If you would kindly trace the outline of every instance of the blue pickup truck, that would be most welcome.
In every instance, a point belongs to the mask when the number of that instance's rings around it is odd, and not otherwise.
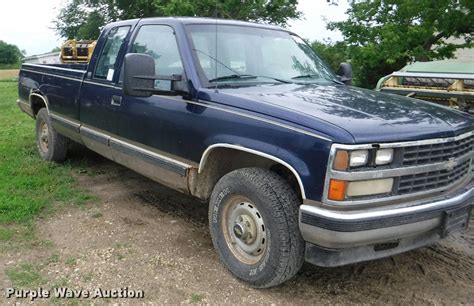
[[[349,65],[343,64],[337,76],[299,36],[282,28],[238,21],[197,18],[151,18],[115,22],[104,27],[89,64],[40,65],[24,64],[20,70],[18,107],[36,120],[36,136],[39,153],[45,160],[58,162],[65,159],[69,142],[74,141],[153,180],[209,203],[209,227],[214,246],[226,268],[239,279],[254,287],[263,288],[277,285],[296,275],[304,261],[320,266],[333,267],[389,256],[433,243],[468,226],[474,195],[473,174],[474,118],[455,110],[413,99],[349,86],[352,72]]]

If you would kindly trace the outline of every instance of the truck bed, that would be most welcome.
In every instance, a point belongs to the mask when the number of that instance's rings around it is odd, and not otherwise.
[[[28,64],[23,64],[20,70],[19,79],[19,95],[20,101],[26,102],[30,105],[31,93],[40,92],[44,95],[47,101],[53,96],[55,102],[49,110],[63,114],[71,118],[79,119],[79,111],[78,98],[82,82],[85,76],[88,65],[82,64],[52,64],[48,65]]]

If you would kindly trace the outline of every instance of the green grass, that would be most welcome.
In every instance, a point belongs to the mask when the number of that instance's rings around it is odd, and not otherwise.
[[[191,300],[190,298],[191,303],[201,303],[204,298],[204,295],[202,294],[197,293],[193,293],[191,296]]]
[[[32,264],[26,263],[12,268],[6,269],[6,273],[9,278],[14,286],[23,287],[31,287],[41,285],[44,281],[39,273],[39,268]]]
[[[65,264],[69,266],[75,266],[77,263],[77,259],[74,257],[69,257],[65,260]]]
[[[42,161],[37,153],[34,136],[35,125],[32,119],[20,111],[15,102],[17,98],[17,84],[13,82],[0,82],[0,225],[23,224],[30,222],[41,213],[53,212],[63,204],[84,204],[94,198],[80,191],[75,184],[75,179],[71,176],[78,164],[70,161],[60,165]],[[0,232],[0,239],[11,239],[11,235],[3,228]]]
[[[6,70],[15,69],[19,69],[22,64],[23,63],[17,63],[13,64],[0,64],[0,70]]]

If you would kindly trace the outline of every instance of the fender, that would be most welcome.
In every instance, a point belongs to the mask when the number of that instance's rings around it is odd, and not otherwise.
[[[34,111],[33,103],[32,101],[32,97],[38,97],[43,100],[44,103],[46,107],[48,114],[50,113],[49,110],[49,102],[48,102],[46,97],[40,94],[42,93],[38,92],[34,92],[32,91],[29,96],[29,101],[31,109]]]
[[[254,154],[274,161],[282,165],[291,171],[295,176],[298,182],[299,187],[301,191],[301,196],[304,201],[306,199],[306,195],[304,187],[301,178],[299,174],[295,169],[295,168],[283,160],[270,154],[265,153],[260,151],[248,148],[243,146],[226,143],[215,143],[217,144],[210,145],[203,153],[199,164],[198,173],[201,173],[205,166],[208,157],[213,150],[217,148],[228,148],[242,151]]]

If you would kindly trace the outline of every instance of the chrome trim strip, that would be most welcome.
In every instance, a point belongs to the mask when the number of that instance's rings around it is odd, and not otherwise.
[[[86,80],[84,80],[83,83],[85,83],[98,86],[107,87],[121,90],[123,88],[116,86],[107,84],[97,83],[99,82],[94,82]]]
[[[243,113],[243,112],[236,111],[229,109],[216,106],[203,103],[191,101],[183,101],[185,102],[194,104],[209,108],[218,110],[230,113],[249,118],[278,126],[284,128],[310,136],[328,141],[332,141],[332,139],[304,130],[281,123],[252,115]]]
[[[305,190],[301,179],[297,171],[290,165],[284,161],[272,155],[251,149],[242,146],[229,144],[225,143],[218,143],[210,146],[205,150],[201,158],[199,165],[198,173],[201,173],[204,167],[208,157],[212,150],[219,147],[228,148],[234,149],[247,152],[269,159],[277,162],[289,169],[295,176],[298,182],[301,192],[302,199],[304,200],[306,199]]]
[[[85,73],[86,71],[87,70],[82,70],[67,68],[53,66],[37,64],[27,63],[23,63],[22,66],[28,66],[41,68],[56,69],[66,71],[78,72],[82,72]]]
[[[110,137],[110,142],[114,142],[118,144],[122,145],[139,152],[148,155],[157,159],[160,159],[169,163],[172,163],[180,167],[185,168],[191,168],[191,165],[184,163],[179,161],[156,153],[142,148],[129,143],[123,141],[113,137]]]
[[[76,81],[82,82],[82,78],[76,78],[64,76],[57,74],[52,74],[44,72],[39,71],[35,71],[27,69],[22,69],[22,71],[25,71],[33,73],[55,77],[71,80]]]
[[[473,197],[474,197],[474,189],[469,189],[468,191],[451,198],[425,204],[410,206],[409,207],[375,210],[367,210],[363,212],[336,211],[308,205],[300,205],[300,212],[305,212],[327,218],[336,220],[353,221],[376,219],[384,217],[412,214],[420,213],[436,209],[440,209],[464,202]]]
[[[24,105],[29,107],[30,108],[31,108],[30,104],[27,102],[20,99],[16,99],[18,100],[16,102],[21,104],[25,104]]]
[[[384,203],[392,202],[397,200],[432,194],[446,190],[460,183],[460,180],[450,185],[435,189],[427,190],[421,192],[395,196],[388,196],[377,198],[357,200],[335,201],[328,199],[328,192],[329,180],[332,178],[344,179],[349,181],[381,178],[405,175],[448,169],[449,162],[445,162],[411,167],[401,167],[393,169],[353,172],[345,172],[333,170],[332,167],[337,149],[355,150],[360,149],[372,149],[374,144],[377,144],[381,148],[397,148],[422,145],[443,143],[465,139],[474,135],[474,131],[451,137],[392,143],[385,143],[362,144],[353,145],[339,144],[334,144],[331,146],[325,178],[325,182],[322,200],[325,204],[342,205],[357,205],[377,203]],[[474,152],[470,152],[454,160],[456,166],[465,161],[474,157]],[[472,177],[472,171],[467,177]],[[416,169],[423,169],[419,171]]]
[[[51,118],[55,119],[64,123],[68,125],[69,125],[75,129],[79,132],[79,129],[81,125],[78,121],[64,118],[65,117],[60,116],[55,113],[52,112],[49,114]]]
[[[108,147],[110,146],[110,136],[106,134],[98,132],[95,130],[84,126],[80,126],[80,132],[81,136],[86,137],[90,139],[100,143]]]
[[[167,164],[166,168],[165,166],[160,168],[177,173],[182,176],[186,176],[187,172],[187,169],[191,168],[192,166],[182,162],[137,146],[124,141],[118,139],[114,137],[85,126],[80,126],[80,131],[82,135],[103,144],[107,146],[113,150],[117,150],[122,153],[127,154],[118,148],[116,148],[120,146],[143,155],[145,157],[155,159],[163,164]],[[85,135],[89,133],[89,136]],[[115,143],[115,148],[113,147]]]
[[[109,144],[110,148],[117,152],[124,154],[132,158],[141,160],[147,163],[147,164],[156,166],[164,170],[176,173],[182,177],[186,177],[189,168],[178,165],[173,162],[165,160],[156,156],[153,156],[147,152],[143,152],[143,151],[136,148],[132,148],[127,144],[116,141],[110,138]]]

